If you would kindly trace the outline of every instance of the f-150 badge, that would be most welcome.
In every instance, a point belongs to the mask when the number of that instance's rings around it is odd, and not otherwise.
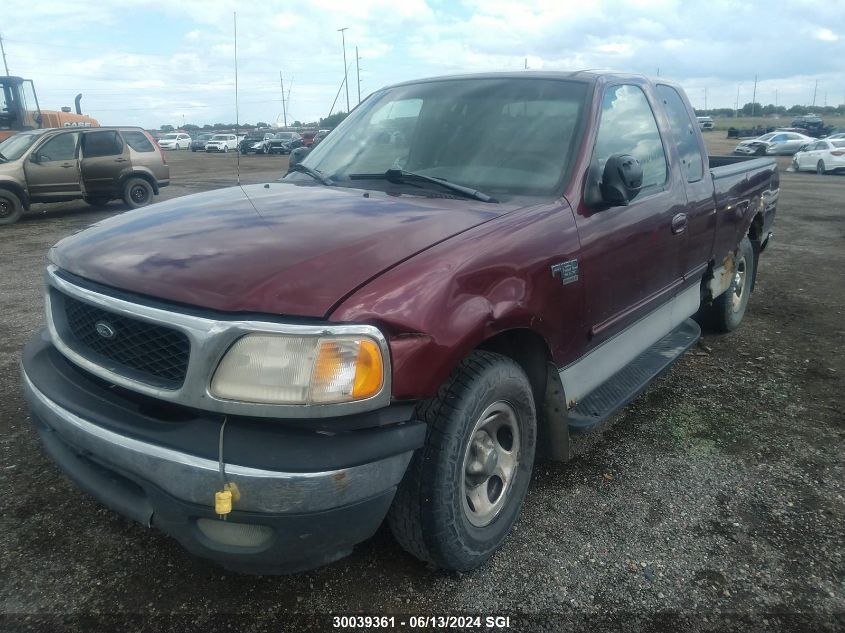
[[[578,281],[578,260],[569,260],[564,262],[552,265],[551,270],[553,277],[557,276],[560,278],[562,285],[566,285]]]

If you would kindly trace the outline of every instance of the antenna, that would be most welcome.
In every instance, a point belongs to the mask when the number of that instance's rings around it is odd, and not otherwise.
[[[6,58],[5,49],[3,43],[2,35],[0,35],[0,52],[2,52],[2,56],[6,74],[6,77],[10,75]]]
[[[240,187],[240,143],[237,141],[239,128],[239,115],[238,92],[238,68],[237,45],[237,12],[233,12],[234,24],[234,57],[235,79],[235,105],[236,123],[235,127],[236,145],[237,183]]]
[[[358,48],[356,45],[355,49],[356,59],[356,66],[358,90],[358,102],[360,105],[361,99],[361,86],[360,69],[360,65],[359,63],[361,58],[358,53]]]
[[[280,70],[280,85],[282,96],[283,118],[284,127],[287,128],[286,108],[285,97],[284,87],[282,73]]]

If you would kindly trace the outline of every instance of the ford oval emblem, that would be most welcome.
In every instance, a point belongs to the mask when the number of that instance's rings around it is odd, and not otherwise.
[[[116,335],[116,331],[109,323],[102,321],[98,321],[95,325],[96,332],[103,338],[108,339],[112,339]]]

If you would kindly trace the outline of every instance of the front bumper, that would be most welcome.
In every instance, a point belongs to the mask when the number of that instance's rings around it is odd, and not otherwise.
[[[382,522],[415,448],[422,444],[425,425],[413,421],[384,428],[346,432],[349,456],[338,451],[338,438],[285,428],[283,421],[230,418],[224,434],[225,479],[236,484],[242,496],[225,522],[219,520],[213,509],[214,493],[221,488],[221,477],[212,447],[222,419],[219,415],[199,420],[185,419],[186,413],[156,418],[142,405],[72,365],[39,333],[25,349],[22,366],[26,397],[44,447],[60,468],[84,490],[115,511],[148,526],[154,526],[172,535],[191,553],[217,561],[230,569],[255,573],[288,573],[316,567],[348,554],[354,545],[370,537]],[[280,468],[277,453],[291,466]],[[248,461],[252,452],[256,463]]]

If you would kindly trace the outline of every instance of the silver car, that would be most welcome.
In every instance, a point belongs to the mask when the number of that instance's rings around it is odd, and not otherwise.
[[[797,132],[775,131],[756,138],[740,142],[734,150],[735,154],[754,155],[793,155],[803,146],[817,139]]]

